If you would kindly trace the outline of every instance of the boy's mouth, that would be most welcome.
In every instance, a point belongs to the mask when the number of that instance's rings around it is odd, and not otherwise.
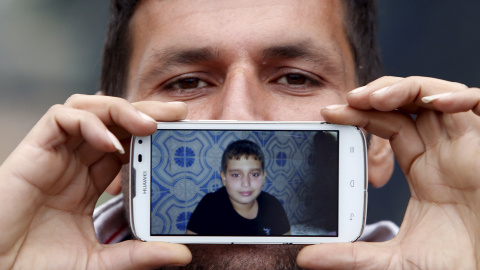
[[[247,197],[252,196],[250,195],[254,192],[250,191],[246,191],[248,192],[240,192],[241,195],[245,197]]]

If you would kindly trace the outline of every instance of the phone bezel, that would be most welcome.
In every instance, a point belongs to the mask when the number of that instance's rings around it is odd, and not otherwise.
[[[133,137],[131,145],[129,203],[130,222],[133,233],[138,238],[144,241],[162,241],[176,243],[240,244],[308,244],[342,242],[352,242],[357,240],[361,235],[365,226],[367,199],[368,178],[367,163],[367,148],[364,134],[358,127],[329,124],[325,122],[300,121],[296,122],[260,121],[255,122],[233,121],[190,121],[186,120],[177,122],[159,122],[156,129],[191,129],[220,130],[336,130],[340,131],[339,142],[339,206],[338,236],[334,237],[308,236],[295,235],[287,236],[209,236],[187,235],[183,236],[173,235],[154,236],[150,235],[150,183],[151,163],[150,156],[151,136],[143,137]],[[141,163],[137,158],[139,154],[144,155]],[[351,153],[351,147],[361,150]],[[352,180],[357,184],[352,185]]]

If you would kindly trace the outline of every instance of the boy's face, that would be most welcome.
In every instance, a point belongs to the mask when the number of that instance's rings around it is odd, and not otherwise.
[[[266,174],[262,169],[260,161],[251,156],[243,156],[239,159],[230,159],[227,164],[226,172],[221,171],[222,182],[226,189],[231,201],[234,206],[250,206],[255,202],[261,191],[264,183]]]

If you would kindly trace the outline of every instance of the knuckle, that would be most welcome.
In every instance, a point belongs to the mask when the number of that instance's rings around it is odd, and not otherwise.
[[[462,83],[455,82],[456,85],[457,83],[458,89],[466,89],[470,88],[466,85]]]
[[[65,106],[61,104],[56,104],[54,105],[53,105],[48,109],[47,114],[56,114],[60,113],[65,110]]]
[[[387,76],[383,76],[374,81],[375,82],[381,82],[383,83],[388,82],[392,83],[398,81],[402,79],[401,77],[386,75]]]
[[[125,106],[129,106],[131,104],[123,98],[116,97],[97,95],[74,94],[68,98],[64,105],[73,108],[83,110],[94,110],[102,108],[106,109],[110,109],[125,108]]]
[[[85,98],[87,96],[83,94],[73,94],[66,100],[65,105],[67,106],[71,106],[77,103],[81,100]]]
[[[64,105],[60,104],[56,104],[52,105],[49,109],[51,111],[57,111],[62,109],[63,107],[64,109]]]
[[[417,76],[409,76],[400,82],[400,83],[410,88],[418,89],[419,90],[423,88],[425,81],[426,78],[425,77]]]
[[[417,76],[409,76],[404,79],[406,80],[415,80],[413,81],[422,80],[426,78],[427,77]]]
[[[402,78],[400,77],[394,76],[388,75],[382,77],[379,79],[388,80],[397,80]]]
[[[56,104],[52,106],[51,106],[47,112],[47,114],[49,114],[55,117],[59,115],[66,116],[72,121],[80,121],[84,120],[91,121],[92,119],[97,117],[92,113],[91,112],[77,109],[64,105],[60,104]]]
[[[122,98],[118,97],[107,97],[111,99],[113,104],[120,106],[131,106],[131,103],[130,103],[126,100]]]

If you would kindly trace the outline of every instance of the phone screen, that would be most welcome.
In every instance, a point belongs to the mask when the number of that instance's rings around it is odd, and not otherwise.
[[[338,237],[339,186],[338,181],[339,169],[339,130],[306,131],[238,130],[180,130],[159,130],[152,135],[151,160],[151,187],[150,232],[152,236],[193,234],[209,236],[230,235],[271,236],[291,235],[333,237]]]

